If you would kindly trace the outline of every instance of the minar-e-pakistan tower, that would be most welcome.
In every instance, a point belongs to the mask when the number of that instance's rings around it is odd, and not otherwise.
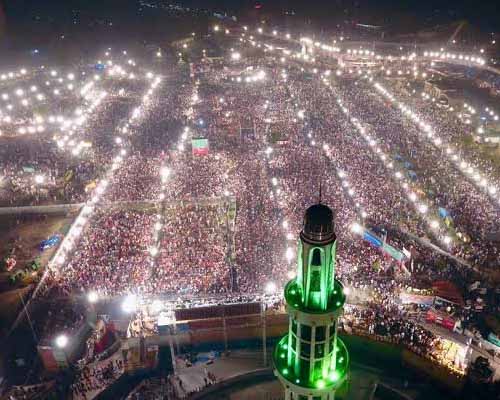
[[[274,372],[285,388],[285,400],[334,400],[336,391],[347,381],[349,367],[349,354],[342,340],[337,337],[337,323],[345,302],[345,296],[342,285],[335,277],[336,236],[334,230],[333,213],[330,208],[320,203],[312,206],[305,213],[303,229],[300,234],[297,259],[297,276],[286,284],[284,293],[289,317],[289,332],[278,343],[274,351]]]

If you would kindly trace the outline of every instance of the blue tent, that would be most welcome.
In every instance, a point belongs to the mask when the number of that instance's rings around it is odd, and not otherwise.
[[[376,247],[381,247],[383,243],[382,242],[379,238],[372,234],[368,231],[365,230],[364,232],[363,239],[367,241]]]
[[[43,251],[48,248],[55,246],[60,241],[60,237],[56,235],[54,235],[43,241],[40,244],[40,250]]]
[[[448,211],[444,208],[443,207],[439,207],[438,212],[441,218],[443,218],[443,219],[449,216],[449,215]]]

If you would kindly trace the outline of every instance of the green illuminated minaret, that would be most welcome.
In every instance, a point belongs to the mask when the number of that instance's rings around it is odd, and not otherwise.
[[[285,400],[334,400],[336,391],[347,381],[349,367],[349,355],[343,342],[337,336],[337,321],[343,310],[345,299],[342,285],[335,277],[336,236],[334,232],[333,213],[330,208],[322,204],[316,204],[307,209],[298,247],[297,276],[286,285],[284,293],[289,317],[289,332],[279,342],[274,351],[274,373],[285,387]]]

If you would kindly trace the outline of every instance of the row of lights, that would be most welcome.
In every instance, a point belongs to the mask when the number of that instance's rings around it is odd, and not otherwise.
[[[8,103],[5,107],[7,111],[11,112],[15,109],[12,103],[12,99],[18,100],[20,105],[25,108],[32,104],[39,103],[47,99],[47,95],[39,91],[38,85],[31,85],[29,89],[21,88],[15,89],[11,94],[4,92],[0,95],[0,99],[4,102]],[[0,122],[8,123],[9,124],[13,122],[13,119],[11,115],[4,115],[0,108]],[[54,88],[53,95],[57,96],[61,94],[62,86]],[[66,87],[69,91],[73,91],[75,87],[73,83],[69,83]],[[48,87],[51,85],[50,81],[46,81],[45,83]],[[59,83],[64,80],[60,77]],[[69,75],[74,77],[72,74]]]
[[[4,81],[13,80],[24,77],[25,76],[29,73],[28,72],[26,68],[22,68],[17,72],[12,71],[0,74],[0,81]]]
[[[154,225],[153,240],[153,244],[149,249],[149,253],[152,258],[151,263],[154,266],[155,261],[159,254],[160,250],[161,233],[164,227],[164,216],[161,212],[156,215],[156,221]],[[160,192],[157,199],[161,202],[163,202],[166,196],[167,184],[171,176],[172,170],[164,164],[160,168],[160,177],[161,181]],[[126,296],[121,305],[123,311],[130,314],[136,311],[140,300],[136,294],[131,293]],[[191,130],[186,125],[175,149],[181,153],[185,148],[185,143]],[[152,307],[153,312],[158,313],[163,307],[163,303],[159,300],[153,300]],[[199,98],[196,86],[191,97],[191,107],[199,102]],[[151,72],[145,76],[150,79],[154,77]],[[133,115],[138,114],[135,111]],[[151,94],[149,90],[147,94]]]
[[[367,132],[361,121],[350,115],[350,111],[346,108],[338,95],[336,95],[338,105],[349,121],[352,124],[367,143],[370,149],[383,163],[386,168],[395,179],[396,182],[400,185],[402,190],[407,194],[408,198],[421,217],[425,219],[427,223],[433,231],[438,231],[441,229],[445,229],[440,223],[438,217],[430,218],[424,218],[430,208],[429,203],[427,199],[419,199],[416,191],[412,190],[411,185],[404,173],[396,168],[395,164],[390,155],[385,153],[374,138]],[[443,242],[444,244],[449,245],[453,239],[447,234],[438,236]]]
[[[352,186],[345,171],[337,166],[334,166],[337,176],[340,180],[341,186],[344,192],[348,197],[354,205],[357,212],[361,219],[364,219],[368,217],[368,213],[364,210],[359,198]],[[331,153],[329,145],[325,143],[323,145],[323,149],[328,158],[332,161]]]
[[[286,248],[285,253],[285,258],[290,265],[295,257],[295,249],[289,244],[296,239],[290,230],[291,226],[287,219],[283,218],[281,224],[285,237],[285,244]],[[285,201],[279,197],[287,198],[282,190],[278,177],[272,177],[270,182],[271,186],[270,195],[271,199],[275,199],[276,203],[282,206]],[[264,152],[265,154],[265,160],[269,168],[274,153],[274,149],[270,146],[267,146]],[[276,284],[273,282],[268,282],[265,287],[265,292],[268,294],[274,294],[276,291]],[[289,279],[293,279],[295,277],[295,273],[293,270],[289,270],[287,275]],[[263,106],[267,113],[270,109],[268,99]],[[264,117],[264,121],[272,121],[268,118]]]
[[[443,60],[454,60],[465,61],[477,64],[482,66],[486,63],[484,59],[480,57],[476,56],[460,54],[445,52],[443,48],[440,52],[434,51],[424,51],[423,55],[425,58]]]
[[[439,52],[431,51],[425,51],[422,53],[424,58],[443,60],[456,60],[474,63],[478,65],[485,65],[486,61],[482,58],[478,56],[445,52],[443,48]],[[338,52],[342,51],[339,47],[327,45],[327,44],[316,41],[306,37],[301,37],[299,41],[329,52]],[[346,53],[365,57],[370,56],[374,57],[377,59],[384,59],[382,55],[377,55],[372,51],[365,49],[346,49]],[[415,60],[418,55],[414,52],[408,56],[402,56],[398,59],[410,61]],[[399,57],[388,56],[384,57],[389,61],[397,60]],[[257,28],[257,33],[264,34],[263,27]],[[291,40],[291,35],[287,33],[284,38],[288,40]],[[271,32],[274,37],[278,36],[278,32],[275,30]],[[220,30],[220,26],[215,26],[214,29],[216,32]],[[248,31],[248,27],[244,26],[243,28],[245,32]],[[343,41],[343,37],[341,37],[339,41]],[[337,44],[336,39],[332,43]],[[481,49],[481,54],[485,51]],[[229,33],[227,29],[225,33]],[[401,46],[399,50],[403,50]]]
[[[92,193],[91,197],[83,208],[60,245],[54,256],[49,263],[49,268],[57,271],[65,263],[67,258],[72,251],[89,219],[92,215],[97,205],[106,191],[110,180],[123,162],[127,154],[125,143],[123,140],[114,140],[118,147],[118,151],[112,162],[111,166]],[[132,114],[122,128],[116,128],[120,132],[128,132],[130,126],[134,124],[138,118],[142,115],[149,104],[154,90],[157,88],[162,78],[156,77],[152,82],[147,93],[143,98],[140,106],[134,110]],[[115,139],[122,139],[118,135]]]
[[[105,178],[101,180],[95,189],[91,198],[83,208],[80,214],[64,239],[54,258],[54,263],[49,265],[53,268],[61,267],[65,261],[66,256],[72,251],[74,245],[88,222],[100,199],[104,194],[108,186],[109,182],[113,177],[114,173],[120,166],[127,155],[124,140],[115,140],[120,150],[118,154],[113,160],[111,167],[106,174]],[[156,77],[152,82],[147,92],[143,97],[141,105],[134,110],[128,120],[122,128],[117,128],[120,133],[131,133],[131,127],[137,123],[137,119],[142,115],[151,101],[151,97],[161,81],[161,77]],[[132,312],[136,310],[137,306],[137,296],[134,294],[127,295],[122,304],[122,309],[126,312]],[[93,303],[98,300],[98,293],[92,290],[88,295],[89,302]],[[162,181],[168,177],[165,175],[166,170],[162,170]],[[66,240],[70,241],[68,246],[63,247]],[[60,249],[64,253],[58,254]],[[118,135],[116,139],[122,139]],[[75,232],[72,228],[76,228]]]
[[[422,135],[421,136],[425,138],[437,148],[444,151],[443,152],[450,160],[454,164],[455,164],[465,177],[472,180],[476,185],[479,188],[489,195],[500,204],[500,198],[497,198],[498,189],[493,184],[469,163],[459,157],[457,150],[450,145],[445,143],[434,131],[431,125],[422,121],[420,117],[405,104],[401,102],[397,102],[392,94],[378,82],[374,82],[374,88],[392,103],[397,105],[401,112],[419,126]]]
[[[469,116],[477,114],[476,109],[469,104],[464,102],[463,107],[464,111],[456,113],[458,119],[466,125],[470,125],[472,122]],[[490,116],[493,121],[498,121],[499,118],[495,111],[486,106],[485,110],[486,114]],[[484,134],[484,127],[480,124],[475,131],[479,134]],[[425,99],[431,99],[428,93],[422,92],[422,97]],[[492,197],[496,192],[495,187],[491,191],[487,190]],[[484,187],[485,181],[480,182],[480,187]],[[454,108],[450,106],[449,111],[453,113]],[[477,182],[477,178],[473,178],[476,184]],[[489,142],[489,137],[484,140]],[[435,98],[432,98],[432,102],[435,102]],[[486,119],[486,117],[482,117],[481,119]],[[460,167],[460,164],[456,163],[459,167]]]
[[[440,226],[439,218],[432,218],[427,221],[432,230],[438,230]],[[445,234],[440,236],[440,238],[445,245],[449,245],[453,242],[451,236]],[[427,213],[428,209],[428,205],[424,204],[419,204],[421,205],[417,205],[417,210],[422,214]],[[409,194],[410,201],[417,202],[417,197],[415,193],[410,191]],[[357,223],[352,226],[355,226],[354,231],[359,233],[361,230],[361,226]],[[404,174],[398,171],[394,176],[399,179],[403,179]],[[403,182],[403,188],[408,189],[409,187],[408,182]],[[394,168],[394,164],[391,162],[386,165],[390,168]],[[374,79],[370,78],[370,82]],[[446,229],[445,226],[441,228]],[[313,70],[313,72],[318,72],[316,71]],[[387,156],[381,154],[385,157]]]
[[[150,254],[154,259],[158,256],[160,247],[161,233],[164,227],[164,216],[160,213],[156,215],[156,221],[154,225],[153,242],[154,243],[149,250]],[[167,185],[171,174],[171,170],[166,165],[162,165],[160,169],[160,174],[161,182],[160,191],[158,199],[161,202],[165,201]],[[184,148],[184,143],[188,136],[189,131],[189,127],[185,127],[177,146],[177,151],[182,151]]]

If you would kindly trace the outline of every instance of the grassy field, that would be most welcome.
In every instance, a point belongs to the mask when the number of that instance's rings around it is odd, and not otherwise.
[[[73,219],[65,216],[54,216],[48,217],[31,215],[22,217],[0,216],[0,260],[11,254],[16,258],[16,265],[13,270],[9,272],[2,266],[0,270],[0,337],[11,324],[21,306],[20,294],[26,295],[31,285],[36,284],[38,274],[42,273],[48,261],[55,251],[56,247],[51,248],[41,252],[39,248],[40,242],[55,234],[65,234]],[[12,284],[9,279],[13,272],[25,269],[26,265],[32,262],[35,258],[39,260],[40,266],[38,272],[28,275],[23,281]]]

